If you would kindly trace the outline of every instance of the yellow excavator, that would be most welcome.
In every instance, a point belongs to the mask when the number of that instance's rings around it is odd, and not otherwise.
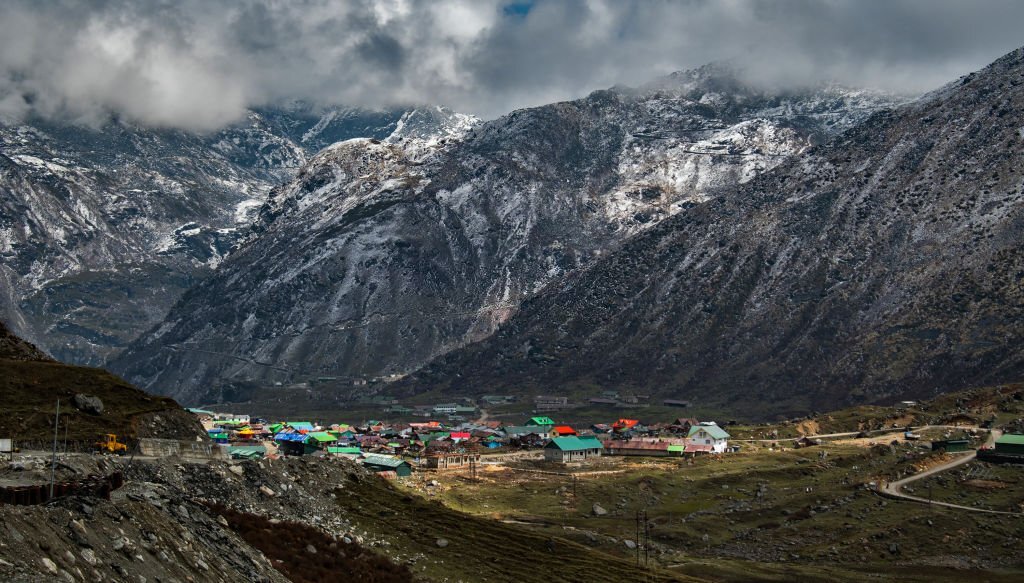
[[[95,444],[98,450],[102,452],[112,453],[122,455],[127,453],[127,445],[123,443],[118,442],[116,434],[105,434],[102,440]]]

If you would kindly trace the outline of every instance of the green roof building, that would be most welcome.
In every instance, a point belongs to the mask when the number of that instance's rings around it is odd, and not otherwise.
[[[533,417],[525,423],[526,425],[535,426],[546,426],[550,427],[555,425],[555,422],[549,417],[541,416]]]
[[[599,457],[603,451],[603,444],[595,437],[582,437],[570,436],[553,438],[544,448],[545,460],[563,463],[586,460],[591,457]]]
[[[387,471],[394,471],[398,477],[406,477],[412,475],[412,467],[407,461],[391,456],[376,454],[368,454],[362,461],[363,465],[376,472]]]
[[[1019,456],[1024,456],[1024,435],[1016,434],[1004,434],[995,441],[995,453],[999,454]]]

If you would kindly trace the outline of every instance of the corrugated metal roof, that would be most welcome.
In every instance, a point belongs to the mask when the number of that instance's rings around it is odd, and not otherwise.
[[[338,439],[333,435],[328,432],[312,432],[306,435],[310,438],[319,442],[332,442]]]
[[[1016,445],[1024,445],[1024,435],[1016,434],[1005,434],[996,440],[995,444]]]
[[[328,446],[328,453],[347,454],[360,454],[362,450],[358,447],[348,447]]]
[[[567,437],[556,437],[544,447],[558,449],[564,451],[577,451],[597,449],[601,448],[600,443],[595,439],[583,439],[573,436]]]
[[[378,454],[368,454],[362,461],[363,464],[370,465],[374,465],[395,468],[407,463],[404,460],[390,456]]]
[[[691,437],[701,430],[706,431],[713,439],[727,439],[731,436],[727,432],[715,424],[699,424],[691,427],[687,437]]]
[[[610,449],[632,449],[639,450],[662,451],[667,451],[670,444],[666,442],[650,442],[635,440],[628,441],[609,441],[606,446]]]
[[[548,432],[544,428],[537,426],[505,426],[503,429],[507,435],[543,434]]]

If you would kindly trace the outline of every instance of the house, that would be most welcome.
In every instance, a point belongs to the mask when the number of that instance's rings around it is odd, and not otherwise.
[[[547,427],[541,426],[507,426],[503,428],[504,432],[510,442],[518,442],[515,444],[530,446],[540,446],[546,439],[548,432]]]
[[[634,439],[630,440],[611,440],[605,443],[605,449],[609,455],[664,457],[671,455],[682,455],[685,446],[683,443],[661,440],[651,440]],[[672,450],[668,449],[672,446]]]
[[[544,446],[544,455],[546,460],[563,463],[585,460],[592,457],[598,457],[602,455],[603,449],[601,442],[594,437],[582,437],[572,436],[568,437],[556,437]]]
[[[437,404],[433,406],[433,412],[437,414],[444,414],[446,415],[455,414],[459,407],[456,403],[445,403],[441,404]]]
[[[363,465],[372,470],[378,472],[384,472],[391,471],[395,472],[398,477],[406,477],[412,475],[412,466],[406,461],[392,456],[377,454],[368,454],[362,461]]]
[[[698,425],[691,427],[687,437],[690,442],[696,445],[710,445],[713,453],[724,453],[728,447],[728,440],[731,436],[714,422],[701,422]]]
[[[324,432],[311,432],[307,434],[307,439],[306,443],[318,449],[325,449],[330,444],[334,444],[338,439],[332,434],[328,432]]]
[[[284,424],[300,433],[306,433],[310,432],[315,431],[315,427],[312,423],[304,421],[299,422],[295,422],[289,421]]]
[[[479,464],[480,458],[479,454],[451,452],[439,452],[441,453],[430,454],[427,458],[426,464],[428,468],[432,468],[441,470],[467,468],[474,464]]]
[[[639,425],[639,421],[634,419],[620,419],[612,424],[613,432],[620,433],[626,432],[634,429]]]
[[[279,451],[285,455],[304,455],[316,449],[313,445],[307,446],[306,442],[308,438],[307,435],[296,432],[280,432],[274,436],[274,440],[278,445]]]
[[[579,434],[571,426],[565,425],[561,425],[553,427],[552,432],[554,436],[559,437],[572,436],[576,436]]]
[[[699,424],[698,420],[695,418],[677,418],[670,426],[669,430],[675,433],[688,434],[692,426]]]
[[[550,427],[555,425],[555,423],[550,417],[542,416],[537,416],[530,419],[526,422],[526,426],[537,426]]]
[[[568,407],[568,397],[560,396],[536,396],[534,399],[535,411],[555,411],[564,409]]]

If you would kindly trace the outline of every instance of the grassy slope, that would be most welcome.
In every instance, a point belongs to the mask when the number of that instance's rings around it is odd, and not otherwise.
[[[500,471],[481,471],[479,483],[453,474],[438,474],[439,488],[428,488],[416,481],[406,487],[418,496],[432,494],[448,506],[475,516],[529,523],[540,534],[565,536],[601,551],[628,559],[631,555],[621,541],[635,538],[635,511],[647,510],[653,524],[654,558],[660,566],[683,573],[728,581],[859,581],[869,578],[884,581],[940,581],[975,576],[988,581],[1016,581],[1024,577],[1024,553],[1015,542],[1024,538],[1024,526],[1019,519],[884,500],[869,492],[864,485],[871,481],[897,479],[943,459],[923,442],[887,446],[898,434],[872,434],[873,447],[840,442],[801,450],[769,450],[770,443],[746,443],[741,453],[718,459],[607,458],[575,468],[535,462],[518,462]],[[919,425],[952,423],[979,424],[993,420],[997,427],[1024,417],[1024,384],[1011,384],[946,394],[902,412],[890,407],[856,407],[817,416],[803,422],[729,428],[735,434],[759,438],[777,431],[780,438],[813,428],[817,434],[886,427],[895,422]],[[1017,508],[1024,500],[1024,468],[976,463],[916,485],[918,495],[932,482],[935,498],[978,507]],[[595,502],[610,512],[603,517],[592,516]],[[571,476],[534,471],[576,473],[576,494]],[[926,437],[939,437],[944,429],[926,431]]]
[[[412,569],[415,573],[433,580],[485,582],[490,581],[542,582],[561,581],[682,581],[696,579],[671,572],[641,570],[627,557],[615,557],[566,539],[561,532],[541,532],[455,511],[439,503],[403,493],[385,484],[365,481],[338,492],[340,502],[361,527],[386,539],[393,548],[405,554],[420,553],[424,556]],[[448,546],[440,549],[435,542],[440,538],[449,540]]]
[[[998,564],[1020,564],[1024,556],[1017,547],[1005,548],[1000,543],[1024,537],[1024,527],[1019,520],[953,511],[933,510],[923,506],[884,501],[863,489],[863,482],[904,472],[924,458],[913,457],[913,445],[893,453],[840,445],[819,449],[747,452],[719,460],[703,458],[690,465],[680,459],[606,460],[585,470],[625,471],[595,475],[579,474],[576,497],[572,497],[570,477],[514,472],[485,474],[480,484],[443,476],[441,499],[448,505],[471,514],[535,523],[539,533],[566,533],[605,552],[629,556],[621,540],[635,537],[635,510],[646,509],[651,519],[658,563],[688,574],[733,581],[815,580],[860,581],[870,572],[888,581],[950,579],[940,567],[948,565],[971,570],[975,558]],[[1009,580],[1024,575],[1019,569],[1004,577],[996,567],[984,571],[989,581]],[[590,512],[595,502],[610,511],[607,516],[593,517]],[[830,453],[824,462],[818,458],[820,450]],[[893,569],[915,566],[896,575]]]
[[[68,441],[92,443],[102,434],[111,433],[130,438],[143,436],[189,438],[203,433],[194,416],[186,412],[171,399],[147,394],[105,370],[67,365],[50,361],[24,361],[0,360],[0,432],[0,436],[10,436],[20,441],[45,441],[52,438],[56,400],[61,399],[61,424],[59,435],[62,440],[66,422]],[[77,410],[71,404],[71,400],[77,392],[98,397],[103,401],[105,409],[102,415],[90,415]],[[153,427],[155,416],[161,417]]]

